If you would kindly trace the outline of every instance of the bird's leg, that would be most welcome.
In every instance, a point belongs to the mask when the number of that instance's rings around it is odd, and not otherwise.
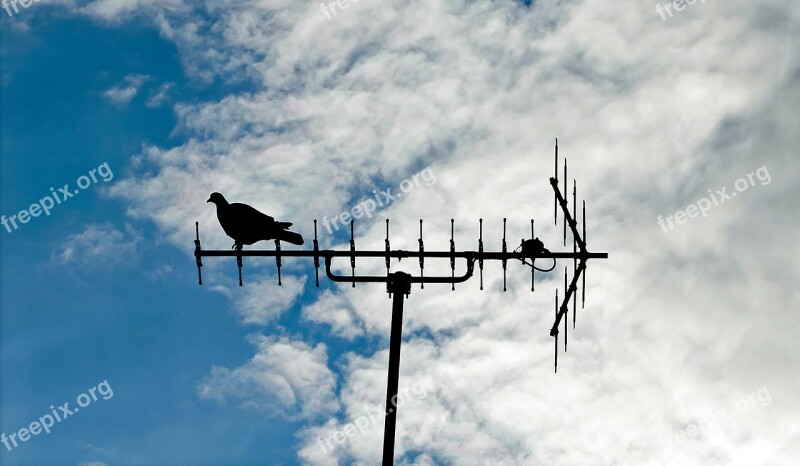
[[[237,241],[232,245],[231,249],[237,249],[235,250],[240,251],[243,249],[243,245]]]

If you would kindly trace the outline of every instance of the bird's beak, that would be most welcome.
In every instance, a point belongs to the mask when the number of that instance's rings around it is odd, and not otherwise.
[[[207,202],[211,202],[211,198],[209,198],[206,202],[209,203]]]

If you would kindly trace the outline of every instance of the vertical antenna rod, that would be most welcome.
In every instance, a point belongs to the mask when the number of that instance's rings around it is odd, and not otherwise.
[[[554,372],[557,373],[557,363],[558,357],[557,359],[558,349],[558,333],[556,329],[556,333],[552,336],[554,336],[555,351],[554,352]],[[558,315],[558,289],[556,289],[555,300],[555,312],[556,318]]]
[[[202,262],[200,252],[201,254],[201,246],[199,236],[199,222],[196,222],[196,230],[195,251],[196,263],[198,270],[198,275],[199,285],[202,285],[202,274],[201,269],[203,265]]]
[[[555,150],[555,160],[554,179],[557,185],[558,181],[558,140],[556,137]],[[554,195],[554,223],[557,227],[558,200],[557,197]]]
[[[566,308],[566,313],[564,321],[565,343],[565,352],[567,351],[568,329],[567,321],[568,319],[568,304]],[[564,278],[565,294],[566,296],[567,294],[567,289],[568,285],[567,280],[567,267],[565,266]]]
[[[314,239],[313,241],[314,257],[313,257],[315,269],[316,287],[319,288],[319,245],[317,237],[317,219],[314,219]]]
[[[419,249],[420,255],[419,259],[420,273],[420,278],[424,277],[423,270],[424,272],[424,257],[423,228],[423,221],[424,220],[420,219],[420,236],[418,241],[419,243]],[[420,280],[421,289],[424,289],[424,280]]]
[[[502,248],[502,252],[504,255],[507,253],[506,232],[506,218],[503,218],[503,233]],[[505,292],[507,291],[506,282],[507,260],[502,258],[503,276],[504,274],[503,283],[503,291]]]
[[[587,265],[584,265],[584,270],[582,276],[582,309],[585,308],[585,295],[586,273]],[[582,236],[584,243],[584,248],[586,244],[586,204],[584,199],[583,201],[583,214],[582,218],[583,222],[583,236]]]
[[[534,292],[535,290],[535,268],[533,267],[533,263],[534,259],[531,259],[531,291]],[[534,224],[534,220],[532,218],[531,220],[531,239],[535,238]]]
[[[483,253],[484,249],[482,237],[482,218],[479,218],[479,254],[480,260],[479,258],[480,280],[480,290],[483,290]]]
[[[390,259],[389,255],[390,251],[389,230],[389,218],[385,219],[386,225],[386,232],[385,247],[386,257],[385,262],[387,274],[387,276],[390,272]]]
[[[351,253],[355,252],[354,231],[354,220],[351,219],[350,226],[351,234],[350,245],[350,249]],[[356,277],[355,276],[354,270],[356,265],[355,262],[355,255],[351,254],[350,262],[351,262],[351,269],[352,277]],[[352,287],[355,288],[355,280],[352,281]]]
[[[242,272],[243,262],[241,252],[242,254],[242,246],[238,245],[236,249],[237,253],[237,266],[238,270],[239,286],[243,286],[242,281]]]
[[[565,157],[564,162],[564,173],[565,189],[565,193],[564,206],[565,210],[568,210],[567,205],[568,203],[566,199],[567,191],[568,187],[567,168],[567,160]],[[563,233],[563,245],[566,246],[567,219],[565,218],[564,222]]]
[[[451,269],[451,286],[453,291],[455,290],[454,286],[455,280],[454,282],[455,274],[454,276],[455,270],[455,254],[454,231],[454,220],[455,219],[451,218],[451,232],[450,249],[451,255],[450,259]]]
[[[573,219],[576,219],[577,210],[576,193],[576,180],[573,178]],[[575,328],[576,324],[577,296],[573,300],[573,328]],[[575,276],[577,272],[577,258],[575,255],[573,258],[573,276]],[[576,244],[577,240],[573,234],[573,255],[577,254],[577,246]]]
[[[281,251],[280,242],[279,240],[275,240],[276,252],[276,263],[278,275],[278,285],[282,287],[281,276],[281,258],[280,253]]]

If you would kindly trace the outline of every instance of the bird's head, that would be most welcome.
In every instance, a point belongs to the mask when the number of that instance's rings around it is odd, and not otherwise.
[[[213,192],[210,196],[207,202],[211,202],[219,206],[220,205],[227,205],[228,203],[227,201],[222,194],[218,192]]]

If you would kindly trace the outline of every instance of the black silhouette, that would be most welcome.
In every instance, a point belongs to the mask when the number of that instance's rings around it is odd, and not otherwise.
[[[293,224],[289,222],[276,222],[274,218],[260,212],[256,209],[248,205],[240,203],[229,203],[221,193],[213,192],[207,201],[216,204],[218,221],[227,235],[235,240],[232,248],[241,249],[243,245],[251,245],[262,240],[272,240],[283,241],[297,245],[305,244],[301,234],[287,230]]]
[[[483,219],[478,222],[479,235],[477,249],[457,250],[454,237],[454,219],[451,219],[450,251],[425,249],[421,219],[418,251],[391,249],[389,234],[389,220],[386,219],[385,250],[357,250],[354,235],[354,220],[350,222],[350,250],[320,249],[317,234],[317,220],[314,220],[313,249],[288,251],[281,251],[277,240],[275,250],[223,251],[203,250],[200,243],[199,224],[196,222],[195,256],[198,272],[198,282],[202,285],[202,257],[236,257],[239,271],[239,285],[242,286],[242,257],[275,257],[278,274],[278,285],[281,285],[281,256],[313,258],[318,288],[320,263],[323,259],[326,278],[338,283],[385,283],[392,303],[389,349],[389,366],[386,394],[383,453],[383,466],[393,466],[397,413],[397,400],[404,301],[410,293],[412,284],[450,284],[453,291],[456,283],[463,283],[472,277],[477,268],[480,272],[480,289],[483,289],[483,261],[500,261],[503,269],[503,291],[506,291],[506,275],[508,261],[517,260],[530,267],[532,293],[534,289],[535,272],[549,272],[555,270],[557,259],[573,260],[572,281],[568,281],[568,267],[565,267],[564,292],[560,301],[557,288],[555,300],[555,317],[550,332],[555,344],[554,370],[557,370],[557,356],[561,321],[564,326],[564,349],[567,349],[569,305],[572,304],[573,329],[576,324],[578,293],[582,295],[582,309],[586,294],[585,284],[587,263],[590,259],[607,259],[609,254],[588,252],[586,240],[586,201],[582,203],[583,232],[578,229],[578,207],[576,182],[573,178],[572,212],[569,208],[567,165],[564,159],[563,182],[558,180],[558,140],[556,140],[554,176],[550,178],[555,200],[554,221],[557,227],[558,211],[562,212],[564,224],[564,243],[566,247],[566,230],[572,232],[573,251],[551,252],[534,233],[534,219],[531,219],[531,239],[522,239],[519,247],[510,251],[506,238],[506,218],[503,218],[502,251],[485,251],[482,231]],[[217,203],[219,220],[226,232],[239,243],[249,244],[262,239],[271,239],[278,235],[296,235],[302,245],[300,235],[284,230],[292,224],[277,222],[246,205],[227,203],[220,193],[214,193],[208,201]],[[385,259],[386,275],[356,275],[356,258]],[[423,274],[425,259],[450,260],[451,275],[430,276]],[[419,274],[415,276],[405,272],[391,270],[391,261],[414,257],[419,260]],[[351,275],[336,274],[331,265],[335,258],[344,259],[349,258]],[[466,259],[466,272],[462,275],[455,275],[456,259]],[[257,228],[259,233],[245,231],[244,224],[255,223],[254,218],[267,226]],[[547,269],[535,265],[536,259],[548,259],[553,261]],[[566,190],[562,194],[561,182]]]

